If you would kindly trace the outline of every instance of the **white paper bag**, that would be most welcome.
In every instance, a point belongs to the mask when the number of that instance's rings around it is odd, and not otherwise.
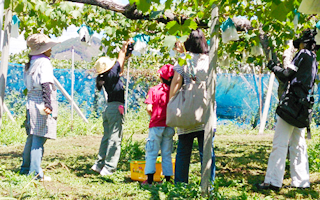
[[[259,44],[258,46],[253,46],[251,49],[251,55],[256,56],[262,55],[263,56],[264,55],[263,50],[260,43]]]
[[[315,39],[317,45],[320,45],[320,29],[317,28],[316,31],[317,29],[317,34],[316,34],[314,39]]]
[[[230,41],[234,41],[239,40],[239,37],[235,26],[231,18],[229,18],[224,22],[223,22],[221,26],[222,32],[222,42],[225,43],[229,42]]]
[[[82,26],[79,31],[79,36],[81,43],[82,43],[89,46],[91,45],[91,37],[88,30],[86,26]]]
[[[138,39],[135,43],[134,47],[134,51],[136,51],[142,54],[144,54],[146,52],[147,48],[147,43],[143,42],[139,40]]]
[[[19,34],[19,27],[20,21],[16,15],[15,14],[12,18],[11,34],[11,37],[16,38],[18,38]]]
[[[302,0],[302,1],[299,7],[298,11],[305,14],[320,14],[320,5],[319,0]]]

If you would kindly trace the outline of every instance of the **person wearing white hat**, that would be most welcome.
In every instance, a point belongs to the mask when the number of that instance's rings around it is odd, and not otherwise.
[[[26,105],[27,109],[26,130],[28,135],[22,156],[23,160],[21,167],[20,174],[34,175],[41,181],[50,181],[51,177],[45,176],[41,167],[41,162],[44,150],[44,145],[47,139],[56,139],[57,119],[58,106],[56,98],[56,89],[53,81],[54,77],[53,72],[53,67],[50,61],[51,52],[51,48],[59,43],[52,40],[47,36],[43,34],[33,34],[27,38],[27,44],[31,50],[29,54],[29,62],[25,65],[24,80],[27,90],[27,101]]]
[[[102,57],[97,60],[94,66],[97,75],[96,82],[96,86],[98,90],[104,89],[108,95],[107,104],[103,113],[103,120],[104,134],[102,138],[98,154],[98,157],[91,169],[96,172],[103,176],[112,175],[116,170],[118,162],[120,157],[122,136],[122,129],[124,109],[124,88],[123,83],[120,78],[122,74],[124,68],[124,64],[125,60],[131,56],[131,52],[128,51],[128,45],[135,43],[132,39],[128,39],[130,40],[124,42],[122,48],[119,53],[117,60],[106,57]]]

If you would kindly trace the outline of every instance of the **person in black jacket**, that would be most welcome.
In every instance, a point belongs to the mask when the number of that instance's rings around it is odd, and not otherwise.
[[[291,187],[305,188],[310,187],[309,174],[309,168],[307,151],[307,147],[305,139],[305,127],[309,127],[310,124],[313,101],[312,93],[318,67],[315,51],[317,48],[314,38],[316,33],[312,30],[305,30],[299,39],[294,40],[294,46],[299,50],[293,59],[290,65],[285,69],[270,60],[267,66],[270,70],[275,73],[279,80],[283,82],[287,85],[286,90],[282,95],[276,111],[277,115],[277,122],[274,135],[272,151],[269,158],[267,170],[264,182],[258,185],[258,189],[270,189],[279,191],[282,185],[285,169],[285,161],[289,146],[290,171],[292,180]]]

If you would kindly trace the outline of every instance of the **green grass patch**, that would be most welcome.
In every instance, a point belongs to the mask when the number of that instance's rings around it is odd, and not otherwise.
[[[31,177],[19,174],[22,159],[21,157],[26,137],[23,125],[24,115],[15,118],[16,122],[12,122],[5,116],[2,123],[0,140],[1,144],[0,151],[0,199],[9,198],[20,199],[237,199],[320,199],[320,185],[319,146],[320,136],[319,131],[316,127],[312,128],[313,136],[312,140],[307,140],[310,165],[311,188],[305,190],[289,188],[284,188],[278,193],[271,191],[258,191],[255,184],[263,182],[269,156],[272,146],[273,130],[267,130],[263,135],[259,135],[257,129],[244,129],[232,124],[218,127],[215,142],[216,162],[217,168],[215,185],[209,197],[201,197],[201,178],[200,161],[197,148],[197,142],[195,142],[192,151],[189,179],[189,184],[174,184],[167,182],[150,186],[142,186],[139,182],[130,180],[130,160],[145,160],[145,139],[148,134],[149,118],[143,106],[140,112],[132,111],[128,113],[124,127],[124,135],[122,145],[122,151],[117,173],[108,177],[103,177],[90,170],[96,158],[103,132],[102,118],[88,118],[89,124],[84,123],[76,114],[71,122],[70,111],[66,109],[60,109],[58,121],[58,140],[48,140],[45,146],[45,151],[42,163],[44,173],[54,179],[49,183],[42,183],[35,181]],[[287,164],[284,185],[290,185],[289,166]],[[176,148],[177,136],[174,136],[175,143],[174,148]],[[175,149],[172,155],[175,156]]]

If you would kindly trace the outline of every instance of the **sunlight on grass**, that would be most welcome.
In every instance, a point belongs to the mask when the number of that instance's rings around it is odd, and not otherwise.
[[[197,148],[198,144],[195,140],[192,152],[189,179],[189,184],[174,184],[165,182],[151,186],[142,186],[139,182],[130,180],[130,160],[143,160],[145,156],[144,146],[148,131],[149,118],[143,106],[140,111],[131,111],[127,114],[124,126],[124,136],[122,144],[122,152],[118,166],[118,171],[111,176],[103,177],[97,174],[90,169],[95,161],[103,132],[102,118],[88,118],[89,124],[84,123],[76,114],[72,122],[69,110],[62,107],[58,120],[58,140],[48,140],[45,146],[45,152],[42,163],[45,174],[52,177],[53,181],[49,183],[41,183],[37,181],[30,182],[33,178],[19,174],[19,168],[21,164],[21,155],[26,136],[23,124],[25,117],[16,117],[15,124],[4,117],[1,133],[0,162],[0,197],[6,197],[29,199],[155,199],[292,199],[319,199],[320,184],[319,149],[320,131],[313,126],[312,130],[313,136],[312,140],[307,140],[310,163],[311,188],[305,190],[293,189],[283,189],[278,193],[271,191],[258,191],[255,185],[263,181],[268,159],[272,146],[273,130],[266,130],[264,135],[259,135],[257,129],[243,129],[231,124],[218,127],[215,142],[216,164],[217,168],[215,185],[209,197],[201,197],[201,166]],[[289,170],[285,176],[284,184],[290,185]],[[177,144],[177,136],[174,135],[174,150]]]

